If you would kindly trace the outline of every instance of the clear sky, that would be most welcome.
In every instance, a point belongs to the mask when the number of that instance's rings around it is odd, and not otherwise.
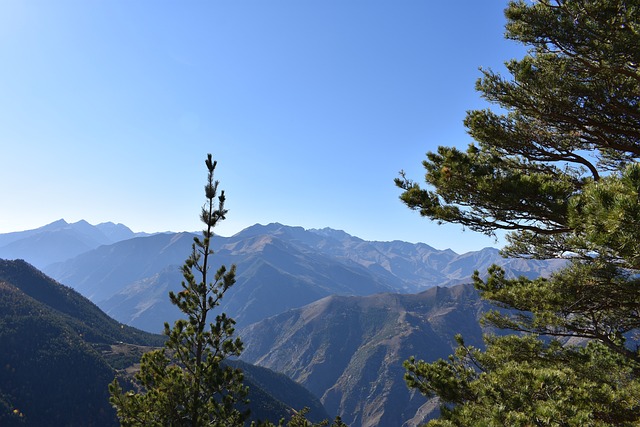
[[[4,0],[0,4],[0,233],[35,228],[56,220],[123,223],[138,232],[199,230],[198,213],[204,200],[205,158],[210,151],[218,161],[217,176],[227,195],[228,218],[217,232],[229,236],[252,224],[276,222],[308,228],[332,227],[369,240],[405,240],[463,252],[497,244],[491,239],[454,226],[438,226],[402,205],[393,180],[403,168],[411,178],[422,182],[424,154],[440,145],[466,146],[470,141],[462,124],[466,110],[488,106],[473,89],[481,66],[500,70],[505,60],[522,56],[524,48],[503,38],[505,0],[462,0],[453,2],[420,0],[220,0],[193,1],[143,0]]]

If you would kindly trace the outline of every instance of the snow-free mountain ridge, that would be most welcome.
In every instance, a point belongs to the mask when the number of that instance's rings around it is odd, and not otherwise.
[[[240,331],[245,347],[242,358],[247,361],[283,373],[303,385],[321,399],[328,412],[340,415],[347,424],[353,427],[415,427],[438,414],[438,405],[435,399],[429,399],[407,388],[403,378],[405,372],[402,363],[411,356],[430,361],[448,357],[455,347],[454,332],[463,334],[466,344],[481,347],[483,330],[478,320],[489,305],[479,297],[472,285],[458,285],[450,288],[435,287],[417,294],[381,294],[369,296],[329,296],[306,306],[283,313],[254,324]]]
[[[60,262],[103,245],[111,244],[138,236],[147,236],[147,233],[135,233],[123,224],[116,224],[109,222],[93,225],[83,220],[73,223],[69,223],[61,219],[36,229],[0,234],[0,259],[25,259],[38,268],[42,268],[54,262]]]
[[[307,230],[303,228],[273,223],[265,225],[256,224],[228,237],[215,236],[212,243],[215,254],[213,260],[215,266],[237,264],[237,284],[224,297],[222,309],[237,320],[239,326],[244,326],[331,295],[369,295],[379,293],[407,293],[418,292],[434,286],[448,286],[469,282],[473,270],[485,271],[493,264],[503,265],[509,274],[533,277],[549,274],[561,264],[561,260],[546,261],[503,259],[494,247],[459,255],[451,250],[438,250],[424,243],[366,241],[342,231],[328,228]],[[0,257],[8,259],[22,258],[37,266],[47,263],[42,270],[55,279],[77,290],[121,322],[153,332],[160,332],[165,321],[174,321],[180,313],[169,302],[167,295],[170,290],[179,291],[181,279],[179,269],[190,252],[194,234],[183,232],[139,236],[124,226],[109,223],[93,226],[83,221],[69,225],[61,220],[38,229],[0,236],[0,242],[11,242],[0,247]],[[21,250],[11,252],[19,242]]]

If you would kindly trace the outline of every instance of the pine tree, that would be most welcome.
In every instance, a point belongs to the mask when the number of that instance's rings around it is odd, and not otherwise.
[[[224,364],[226,358],[239,355],[243,348],[241,340],[233,337],[235,322],[224,313],[216,315],[211,324],[212,311],[219,305],[224,294],[235,282],[235,264],[228,271],[223,264],[211,279],[210,271],[211,241],[213,237],[213,229],[226,215],[224,190],[218,195],[218,181],[213,180],[216,163],[209,154],[206,160],[208,175],[205,191],[206,201],[200,217],[205,226],[202,238],[194,238],[192,251],[182,268],[183,278],[182,291],[169,293],[170,299],[187,317],[176,321],[172,328],[167,322],[164,329],[167,340],[163,349],[149,352],[142,356],[140,370],[135,376],[135,391],[124,391],[116,378],[110,386],[111,401],[123,426],[242,426],[248,414],[241,412],[237,409],[237,403],[244,401],[247,391],[242,382],[243,376],[241,371]]]
[[[506,36],[531,48],[523,59],[506,62],[511,79],[485,69],[476,86],[484,98],[500,107],[500,112],[485,110],[469,112],[464,123],[475,142],[464,151],[451,147],[440,147],[424,161],[426,189],[401,174],[395,183],[404,190],[400,198],[410,208],[435,221],[454,223],[490,235],[506,230],[508,245],[502,250],[504,256],[540,259],[566,257],[567,266],[546,279],[507,278],[503,270],[494,266],[484,281],[477,272],[473,279],[482,296],[505,310],[488,313],[487,323],[519,332],[520,336],[487,337],[487,351],[467,348],[461,338],[457,352],[447,361],[428,363],[413,359],[406,363],[408,384],[428,394],[437,394],[443,402],[443,419],[433,425],[638,425],[640,421],[640,351],[638,345],[640,326],[640,74],[640,2],[636,0],[543,0],[510,2],[506,10]],[[567,340],[580,341],[583,345],[569,346]]]

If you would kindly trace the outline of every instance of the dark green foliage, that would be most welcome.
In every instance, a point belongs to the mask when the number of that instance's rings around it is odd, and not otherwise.
[[[292,411],[293,413],[287,422],[283,419],[276,425],[270,422],[263,422],[253,423],[251,427],[324,427],[347,427],[347,425],[343,423],[340,417],[336,417],[332,423],[330,424],[328,420],[324,420],[319,422],[313,422],[308,420],[307,415],[310,409],[306,407],[299,411]]]
[[[110,386],[111,401],[123,426],[241,426],[248,415],[237,409],[238,403],[244,401],[247,391],[242,383],[243,375],[241,371],[223,363],[226,358],[239,355],[242,350],[242,343],[239,338],[234,338],[234,321],[223,313],[219,314],[209,323],[212,310],[219,305],[224,293],[235,283],[235,264],[228,270],[222,265],[211,279],[209,274],[211,250],[210,244],[214,226],[226,216],[224,191],[217,195],[218,182],[212,179],[216,165],[209,154],[206,162],[208,177],[205,188],[206,202],[201,213],[201,219],[206,227],[201,238],[195,237],[192,252],[182,268],[184,279],[182,286],[183,290],[177,293],[170,292],[170,299],[188,318],[177,320],[172,328],[165,323],[165,334],[168,338],[163,349],[143,354],[140,370],[135,376],[136,391],[125,392],[116,378]]]
[[[162,337],[150,334],[122,325],[104,314],[93,304],[73,290],[54,281],[23,261],[0,260],[0,338],[3,344],[0,348],[0,425],[45,425],[49,426],[88,425],[104,426],[117,424],[115,413],[108,404],[106,387],[113,378],[113,367],[104,350],[122,341],[155,345],[163,341]]]
[[[456,406],[442,406],[443,420],[431,422],[429,426],[486,425],[524,426],[535,425],[580,426],[597,425],[636,425],[640,406],[640,383],[636,380],[633,366],[623,358],[610,352],[600,344],[593,342],[585,347],[566,347],[555,341],[546,344],[532,336],[488,337],[486,353],[465,345],[460,336],[458,350],[447,361],[441,360],[434,363],[427,363],[413,359],[406,362],[408,385],[426,394],[437,393],[444,402]]]
[[[490,235],[506,229],[508,245],[502,252],[507,256],[544,259],[567,257],[567,267],[544,279],[507,279],[502,269],[493,267],[485,281],[476,273],[473,280],[483,297],[508,310],[505,314],[490,312],[485,321],[529,335],[499,339],[488,337],[486,353],[464,347],[463,342],[451,360],[427,364],[413,360],[407,362],[409,385],[440,396],[445,403],[442,420],[433,425],[637,425],[640,421],[639,349],[640,315],[640,162],[640,3],[636,0],[543,0],[535,2],[511,1],[506,11],[506,36],[531,48],[525,58],[506,63],[511,80],[485,69],[476,86],[484,98],[502,108],[499,113],[487,110],[469,112],[464,124],[476,142],[465,151],[443,146],[425,160],[427,190],[403,176],[395,181],[404,191],[400,199],[423,215],[440,222],[453,222]],[[557,340],[581,342],[583,347],[562,346]],[[537,339],[538,335],[555,337],[552,341]]]
[[[112,319],[91,302],[73,289],[56,282],[29,264],[22,260],[9,261],[0,259],[0,280],[16,285],[24,294],[45,305],[47,309],[55,311],[56,315],[63,317],[65,322],[70,326],[88,342],[99,343],[114,343],[120,341],[135,344],[159,346],[164,342],[164,338],[160,335],[148,333],[122,324]]]
[[[113,370],[101,357],[65,319],[53,310],[24,294],[20,289],[6,282],[0,282],[0,339],[3,344],[0,348],[0,409],[0,426],[15,424],[59,426],[68,425],[114,425],[116,420],[112,409],[104,403],[107,398],[106,387],[113,375]]]
[[[529,231],[543,235],[564,233],[569,230],[566,218],[568,198],[591,180],[597,180],[606,171],[617,170],[640,155],[638,123],[638,72],[640,35],[637,30],[638,6],[634,1],[542,1],[530,6],[527,2],[511,2],[507,11],[507,37],[530,45],[533,51],[523,59],[506,63],[513,79],[509,80],[486,69],[476,87],[487,100],[503,108],[508,113],[500,114],[487,110],[469,112],[464,124],[477,142],[465,152],[449,147],[439,147],[437,153],[427,153],[425,180],[437,190],[424,190],[410,180],[398,179],[397,184],[403,188],[402,200],[410,207],[435,220],[459,223],[479,231],[491,233],[499,229]]]
[[[318,398],[305,388],[284,375],[262,367],[249,364],[239,360],[234,360],[226,362],[234,367],[242,370],[244,375],[244,382],[249,388],[248,398],[250,402],[251,413],[250,421],[287,419],[291,418],[292,408],[309,408],[305,415],[311,422],[318,422],[330,418]]]
[[[341,421],[340,417],[336,417],[331,424],[326,420],[318,423],[314,423],[307,420],[306,416],[308,412],[308,408],[304,408],[304,409],[300,411],[295,413],[286,425],[288,427],[321,427],[325,426],[330,427],[346,427],[346,425]]]

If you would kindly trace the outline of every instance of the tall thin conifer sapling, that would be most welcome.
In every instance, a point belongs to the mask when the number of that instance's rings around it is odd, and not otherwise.
[[[164,333],[168,337],[164,348],[147,353],[142,357],[140,371],[136,374],[133,391],[124,391],[116,378],[109,387],[111,404],[116,408],[122,426],[242,426],[248,414],[237,409],[237,404],[246,400],[247,388],[243,386],[243,373],[223,363],[226,358],[240,355],[243,348],[241,340],[233,337],[235,321],[224,313],[217,314],[213,322],[209,323],[212,310],[219,305],[224,294],[235,282],[236,265],[232,265],[228,271],[224,265],[219,268],[211,280],[209,272],[211,262],[213,229],[226,215],[224,190],[218,195],[218,181],[214,181],[214,172],[217,163],[209,153],[206,160],[208,175],[205,191],[206,201],[200,217],[205,226],[202,237],[195,237],[191,253],[182,267],[184,280],[181,285],[183,289],[179,293],[170,292],[170,300],[186,315],[186,319],[177,320],[172,328],[166,322]]]

